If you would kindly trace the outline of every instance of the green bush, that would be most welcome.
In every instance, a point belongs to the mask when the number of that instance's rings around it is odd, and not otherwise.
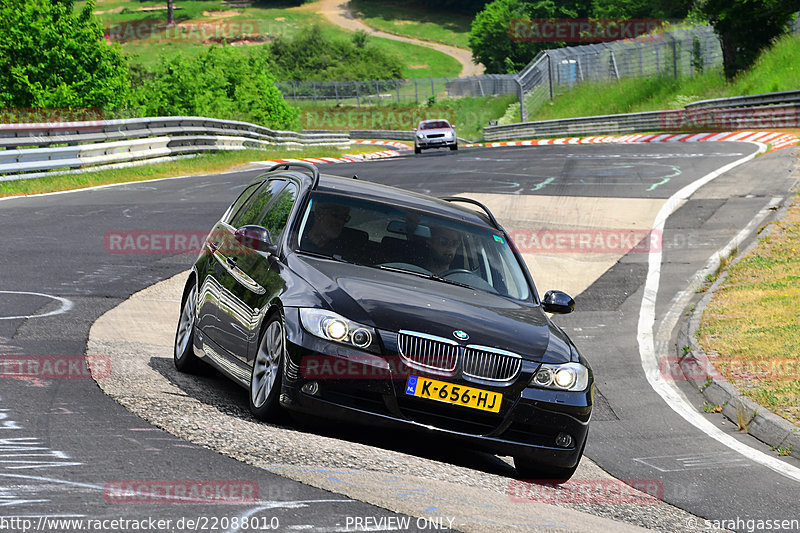
[[[299,111],[285,102],[281,94],[274,85],[274,79],[265,55],[256,52],[242,53],[231,47],[215,46],[189,59],[181,54],[173,56],[162,56],[159,63],[151,70],[133,66],[133,86],[129,113],[141,116],[155,116],[188,115],[247,121],[274,128],[289,129],[297,127]]]
[[[316,26],[292,39],[280,36],[264,49],[274,69],[276,78],[286,80],[306,80],[315,81],[334,80],[347,81],[351,80],[396,79],[402,78],[403,64],[400,58],[386,53],[369,44],[366,34],[360,37],[357,32],[351,40],[326,38],[319,27]]]
[[[125,102],[129,85],[127,64],[118,45],[109,45],[104,40],[102,27],[93,15],[94,1],[89,0],[80,12],[75,12],[72,0],[0,0],[0,98],[0,107],[75,108],[102,108],[118,106]]]

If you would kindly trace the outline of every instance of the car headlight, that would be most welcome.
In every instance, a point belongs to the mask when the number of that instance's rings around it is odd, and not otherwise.
[[[574,362],[562,364],[542,364],[534,376],[530,384],[532,386],[549,389],[569,391],[582,391],[587,388],[589,379],[589,371],[584,365]]]
[[[315,308],[299,308],[301,324],[310,333],[323,339],[341,343],[365,350],[372,350],[377,343],[375,330],[371,327],[354,322],[331,311]]]
[[[423,139],[424,137],[425,136],[421,133],[417,133],[416,136],[419,139]]]

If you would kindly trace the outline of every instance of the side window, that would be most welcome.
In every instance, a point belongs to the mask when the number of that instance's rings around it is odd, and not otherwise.
[[[244,206],[233,218],[230,224],[236,228],[246,225],[259,224],[263,216],[265,209],[278,192],[285,186],[286,181],[282,180],[269,180],[253,195],[251,201]]]
[[[275,199],[259,224],[268,230],[273,239],[277,241],[279,236],[287,224],[290,213],[297,197],[298,189],[294,184],[290,183],[285,187]]]
[[[241,208],[244,204],[251,196],[254,191],[259,187],[260,183],[255,183],[245,188],[243,192],[239,196],[230,207],[223,218],[224,222],[230,223],[231,220]]]

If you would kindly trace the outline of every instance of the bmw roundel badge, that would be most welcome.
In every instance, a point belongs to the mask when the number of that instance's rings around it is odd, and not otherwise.
[[[469,339],[469,335],[465,332],[461,330],[457,330],[453,332],[454,337],[458,339],[459,340],[465,341]]]

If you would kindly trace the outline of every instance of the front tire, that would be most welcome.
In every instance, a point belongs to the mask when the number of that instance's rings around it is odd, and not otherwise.
[[[200,367],[201,363],[200,359],[195,355],[193,350],[194,338],[194,325],[197,288],[196,282],[192,279],[190,287],[185,296],[182,306],[174,343],[174,363],[176,367],[180,372],[191,373],[197,372]]]
[[[264,421],[274,421],[278,419],[282,411],[279,401],[282,379],[282,370],[286,355],[286,337],[285,330],[280,313],[276,313],[267,324],[254,361],[251,376],[249,399],[250,411],[258,419]]]
[[[456,151],[458,150],[458,146],[456,143],[455,145],[451,145],[450,148],[451,151]]]
[[[414,149],[415,154],[421,154],[421,148],[420,148],[417,146],[415,146]]]

